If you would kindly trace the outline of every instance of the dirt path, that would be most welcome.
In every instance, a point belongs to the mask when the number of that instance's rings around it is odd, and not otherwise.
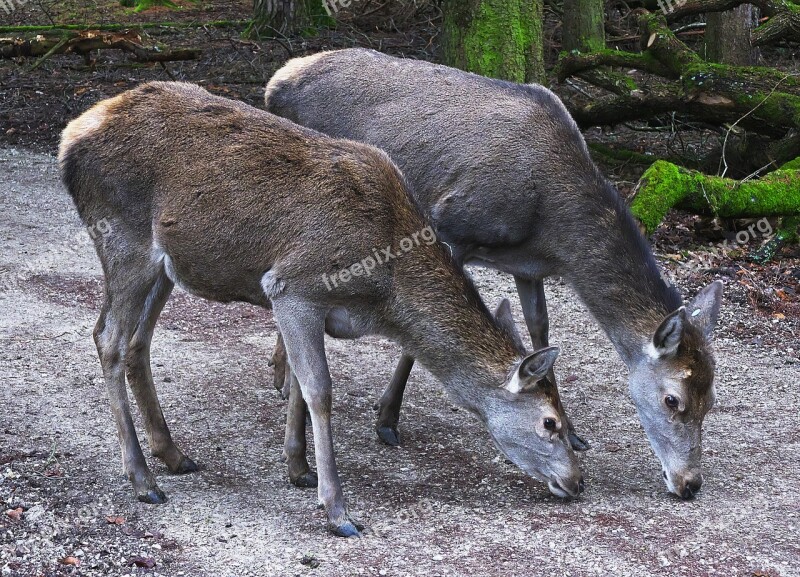
[[[352,512],[370,528],[362,540],[344,540],[326,535],[314,492],[290,486],[281,459],[283,404],[272,387],[267,360],[276,336],[270,314],[250,307],[209,304],[180,292],[172,296],[153,343],[154,375],[177,442],[204,467],[201,473],[172,477],[159,462],[150,461],[170,502],[160,507],[134,502],[127,482],[120,477],[119,451],[91,335],[102,291],[99,266],[67,196],[60,187],[53,157],[0,149],[0,510],[23,508],[19,520],[0,512],[0,565],[2,576],[154,574],[172,576],[395,575],[722,575],[800,575],[800,365],[785,355],[730,336],[718,340],[718,404],[706,420],[705,485],[698,499],[683,503],[668,495],[624,387],[626,371],[609,344],[568,290],[557,281],[548,283],[554,342],[563,345],[557,374],[577,378],[562,387],[566,404],[581,432],[595,447],[582,458],[588,491],[577,502],[562,502],[499,458],[484,430],[466,413],[454,409],[430,374],[414,370],[401,425],[405,445],[395,450],[380,444],[374,434],[372,405],[390,375],[399,352],[390,342],[372,338],[356,342],[329,342],[329,356],[335,383],[335,429],[339,466]],[[511,280],[483,270],[474,273],[488,303],[512,293]],[[727,327],[750,316],[750,311],[726,301],[721,322]],[[67,556],[81,560],[80,567],[58,563]],[[124,524],[108,523],[107,516],[124,518]]]

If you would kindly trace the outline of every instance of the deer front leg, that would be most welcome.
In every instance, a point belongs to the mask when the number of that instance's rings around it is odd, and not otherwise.
[[[302,301],[287,296],[273,300],[274,316],[282,332],[291,369],[295,375],[304,400],[308,406],[311,417],[314,438],[318,480],[318,496],[327,513],[329,530],[339,536],[360,536],[360,525],[351,518],[348,513],[335,461],[331,424],[332,394],[332,385],[324,349],[324,331],[325,313]]]
[[[306,444],[306,416],[307,408],[297,378],[289,368],[289,374],[291,385],[288,397],[287,417],[283,455],[287,463],[290,481],[296,486],[305,488],[318,486],[317,474],[311,471],[306,456],[307,449]]]
[[[397,446],[401,443],[398,430],[399,416],[405,388],[414,363],[413,356],[402,354],[389,385],[374,408],[378,411],[376,431],[381,441],[391,446]]]
[[[523,311],[524,318],[532,340],[533,349],[538,350],[549,346],[549,322],[543,279],[526,279],[522,277],[514,276]],[[562,411],[562,420],[567,424],[568,436],[572,448],[577,451],[587,451],[591,446],[578,435],[566,413]],[[546,376],[552,383],[556,385],[556,378],[552,367]]]

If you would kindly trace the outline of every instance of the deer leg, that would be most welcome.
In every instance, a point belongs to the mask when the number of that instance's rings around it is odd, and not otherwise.
[[[94,336],[117,429],[122,452],[124,472],[132,484],[138,500],[148,503],[163,503],[166,499],[164,493],[159,489],[143,455],[135,430],[125,383],[125,361],[129,344],[147,297],[160,271],[148,270],[154,268],[145,260],[127,258],[116,264],[119,268],[115,271],[107,271],[107,278],[104,304],[94,331]],[[150,273],[146,279],[131,277],[138,270],[140,275]]]
[[[283,455],[287,463],[290,481],[297,487],[318,487],[318,480],[316,473],[311,471],[306,456],[306,418],[307,406],[303,398],[299,383],[293,372],[289,370],[291,387],[288,396],[287,417]]]
[[[549,346],[549,322],[543,280],[538,278],[532,280],[521,277],[514,276],[523,311],[524,318],[531,337],[533,349],[537,350]],[[568,438],[573,449],[579,451],[589,450],[590,445],[578,435],[566,413],[562,410],[562,420],[567,424]],[[556,380],[552,367],[547,376],[548,380],[555,384]]]
[[[295,375],[304,400],[308,406],[312,423],[318,479],[318,496],[327,513],[329,530],[339,536],[359,536],[359,526],[348,513],[335,461],[331,424],[332,394],[332,384],[324,349],[324,334],[325,312],[298,300],[287,297],[273,299],[274,316],[283,334],[291,369]]]
[[[378,412],[376,431],[380,439],[389,446],[397,446],[401,443],[398,430],[399,416],[406,384],[414,363],[414,358],[403,353],[389,384],[375,407]]]
[[[273,367],[274,375],[273,385],[280,392],[284,400],[289,400],[291,381],[291,371],[288,365],[286,350],[282,335],[280,331],[278,331],[276,343],[272,358],[269,363],[269,366]]]
[[[179,474],[197,471],[197,465],[178,448],[173,441],[159,402],[153,380],[150,361],[150,346],[154,328],[174,285],[162,270],[148,295],[135,332],[129,344],[126,360],[128,382],[133,392],[143,418],[149,445],[153,455],[163,461],[171,472]]]

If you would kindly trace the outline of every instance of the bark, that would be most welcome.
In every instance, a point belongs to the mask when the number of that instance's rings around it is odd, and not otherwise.
[[[707,175],[686,169],[664,161],[656,161],[643,175],[631,205],[631,211],[640,221],[648,233],[653,233],[671,208],[680,209],[696,214],[726,218],[752,218],[776,216],[800,216],[800,170],[788,169],[777,170],[758,180],[743,182]]]
[[[351,5],[352,0],[254,0],[254,19],[246,34],[251,37],[257,37],[262,34],[273,36],[276,32],[285,35],[293,35],[298,34],[321,25],[330,24],[332,16],[336,14],[339,10],[346,9]]]
[[[708,61],[713,62],[743,66],[755,65],[758,59],[756,50],[751,46],[750,39],[755,19],[754,8],[751,4],[744,4],[726,12],[712,13],[707,14],[707,24],[705,36],[705,56]]]
[[[543,0],[444,0],[443,6],[442,45],[444,61],[448,65],[486,76],[520,82],[544,81],[542,20],[543,22]]]
[[[605,49],[605,40],[604,23],[605,19],[604,0],[564,0],[563,7],[563,49],[567,51],[591,52]]]
[[[104,32],[96,31],[66,32],[55,35],[40,35],[30,38],[16,37],[0,38],[0,58],[25,57],[48,57],[55,54],[73,53],[87,55],[93,50],[108,49],[118,49],[132,54],[136,60],[143,62],[161,62],[197,59],[203,51],[196,49],[165,50],[142,46],[140,35],[130,32]]]

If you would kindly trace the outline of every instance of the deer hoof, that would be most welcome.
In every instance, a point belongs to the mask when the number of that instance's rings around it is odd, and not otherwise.
[[[198,466],[193,460],[188,457],[184,456],[175,467],[170,467],[170,471],[174,474],[186,474],[195,472],[199,470]]]
[[[297,487],[304,488],[316,488],[318,485],[318,478],[315,472],[310,471],[305,473],[294,479],[291,479],[292,484]]]
[[[156,486],[142,493],[137,494],[137,499],[141,502],[149,504],[162,504],[166,502],[167,498],[163,491],[162,491]]]
[[[581,452],[586,451],[591,448],[590,444],[580,437],[573,431],[569,431],[568,435],[568,439],[573,450]]]
[[[399,433],[396,428],[385,426],[379,426],[376,430],[378,436],[382,442],[390,446],[400,446],[400,440]]]
[[[364,529],[363,525],[357,523],[350,519],[346,519],[343,523],[335,524],[333,522],[329,522],[328,529],[334,535],[342,537],[361,537],[361,533],[360,531]]]

